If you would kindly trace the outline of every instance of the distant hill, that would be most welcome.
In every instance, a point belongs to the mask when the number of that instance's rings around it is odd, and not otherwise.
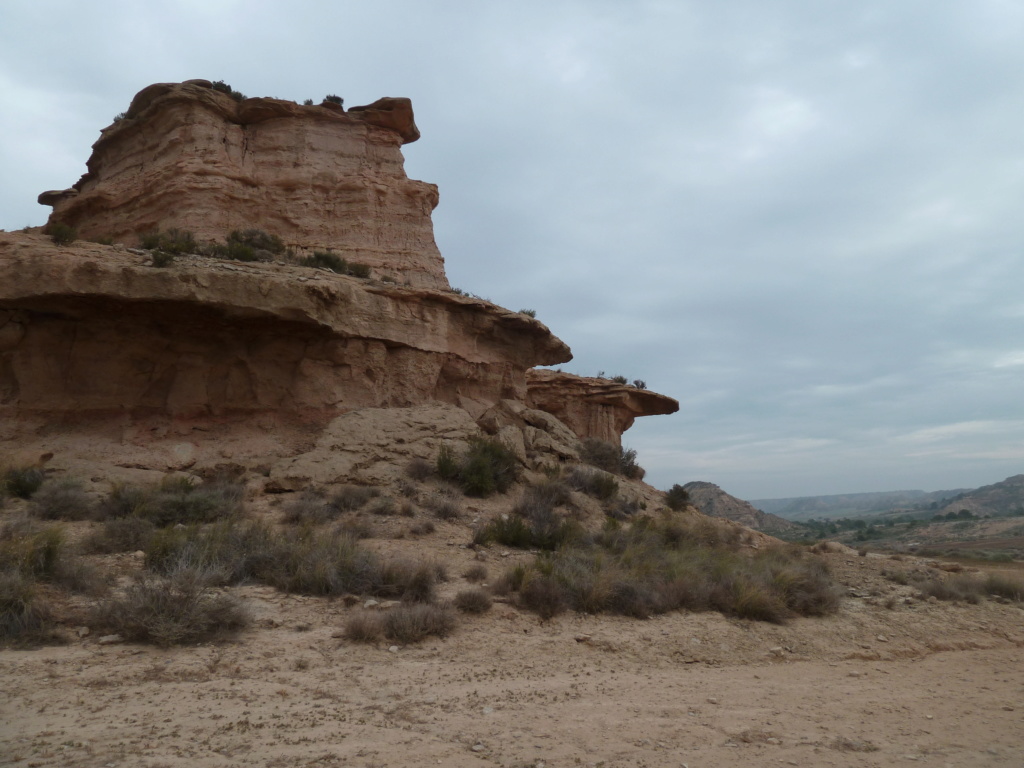
[[[793,521],[807,520],[813,518],[859,517],[882,513],[895,509],[926,508],[935,503],[937,509],[953,498],[961,496],[971,489],[955,489],[931,492],[909,490],[833,495],[751,500],[750,504],[760,510]]]
[[[1024,473],[1007,478],[1003,481],[957,494],[938,510],[943,513],[958,512],[963,509],[967,509],[976,516],[1003,516],[1018,513],[1024,509]]]
[[[691,504],[708,516],[728,519],[753,529],[771,534],[798,530],[803,527],[773,514],[767,513],[755,508],[751,504],[730,495],[713,483],[696,481],[685,484],[684,488],[688,492]]]

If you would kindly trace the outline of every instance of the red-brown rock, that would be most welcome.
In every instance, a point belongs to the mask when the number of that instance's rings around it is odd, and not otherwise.
[[[289,246],[300,249],[330,249],[350,261],[370,265],[376,274],[421,287],[447,287],[442,258],[433,239],[431,212],[438,202],[437,186],[407,178],[400,146],[419,137],[409,99],[388,98],[349,111],[268,98],[252,98],[239,102],[203,81],[149,85],[137,94],[123,118],[102,131],[88,162],[88,172],[69,190],[43,192],[39,202],[55,207],[49,221],[69,224],[85,239],[107,238],[133,244],[147,231],[176,228],[192,231],[200,241],[222,241],[230,231],[257,228],[280,237]]]
[[[622,433],[630,427],[638,416],[669,414],[677,412],[680,404],[675,399],[643,389],[617,383],[609,379],[579,376],[552,370],[530,370],[527,377],[528,391],[527,402],[533,407],[553,414],[582,438],[594,438],[619,444]]]

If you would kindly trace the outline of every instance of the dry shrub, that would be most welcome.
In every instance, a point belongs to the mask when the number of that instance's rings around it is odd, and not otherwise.
[[[384,631],[387,638],[394,641],[404,643],[414,643],[419,642],[431,636],[446,637],[454,630],[457,622],[454,611],[450,607],[421,603],[411,603],[398,606],[388,611],[384,616]]]
[[[983,582],[966,574],[954,574],[946,578],[940,576],[914,582],[913,586],[917,588],[923,597],[933,597],[943,601],[965,602],[975,604],[979,602],[985,593],[985,587]]]
[[[101,602],[95,608],[91,623],[95,626],[115,633],[130,641],[147,642],[162,646],[190,644],[236,632],[248,625],[250,618],[247,608],[235,596],[213,593],[210,588],[210,577],[202,569],[182,566],[166,575],[145,574],[125,590],[124,594]]]
[[[395,501],[390,497],[380,497],[373,501],[366,510],[371,514],[381,516],[391,516],[399,513]]]
[[[375,488],[360,486],[346,485],[333,495],[330,504],[340,512],[358,511],[372,499],[380,496],[380,491]]]
[[[384,635],[384,618],[380,613],[363,611],[355,614],[349,618],[344,627],[344,636],[348,641],[357,642],[372,643],[381,640]]]
[[[409,478],[418,482],[422,482],[427,480],[434,475],[435,467],[427,460],[420,458],[413,458],[406,466],[405,470],[406,474]]]
[[[482,564],[477,563],[471,566],[464,571],[462,575],[468,581],[472,583],[480,583],[486,581],[488,577],[488,569]]]
[[[459,501],[458,492],[453,488],[449,486],[440,489],[429,497],[424,503],[426,507],[433,511],[434,515],[439,519],[450,522],[458,519],[461,515],[461,506]]]
[[[619,492],[619,484],[613,475],[605,471],[583,467],[575,467],[567,474],[565,482],[572,488],[602,501],[612,500]]]
[[[32,496],[29,511],[33,516],[46,520],[83,520],[89,518],[92,512],[92,502],[81,483],[72,479],[63,479],[44,483]]]
[[[413,600],[431,599],[439,573],[439,566],[403,560],[385,560],[361,546],[356,537],[339,527],[332,530],[308,527],[298,529],[286,537],[279,536],[264,522],[242,524],[226,521],[204,529],[193,527],[163,529],[154,533],[146,550],[146,566],[155,572],[169,574],[184,565],[203,569],[211,583],[226,584],[254,581],[270,585],[287,592],[326,596],[352,593]]]
[[[465,613],[480,614],[484,613],[490,610],[492,606],[492,600],[489,594],[484,590],[480,588],[473,588],[458,592],[453,603],[457,609]]]
[[[436,531],[436,527],[432,521],[427,520],[413,526],[409,530],[410,533],[417,536],[428,535],[433,533]]]
[[[660,522],[644,517],[627,527],[612,525],[597,537],[576,539],[571,545],[538,557],[532,564],[511,569],[495,585],[495,593],[517,592],[519,603],[548,619],[564,608],[590,613],[608,612],[640,618],[677,609],[716,610],[730,616],[780,623],[793,615],[818,616],[836,611],[842,593],[833,582],[824,562],[795,548],[767,549],[749,555],[738,552],[730,534],[721,537],[716,526],[707,527],[700,518],[679,520],[667,514]]]
[[[985,579],[983,588],[986,594],[1000,597],[1015,602],[1024,602],[1024,580],[1010,576],[1001,574],[988,574]]]
[[[539,576],[528,580],[519,590],[519,600],[523,606],[535,612],[543,619],[547,620],[565,611],[567,607],[565,592],[553,576]]]
[[[314,490],[306,489],[297,498],[286,505],[282,519],[286,524],[301,525],[313,525],[322,524],[333,520],[337,517],[339,510],[325,499],[322,493]]]
[[[158,527],[180,524],[184,525],[211,522],[235,515],[240,511],[244,493],[242,485],[225,482],[194,484],[190,478],[168,478],[156,488],[145,488],[129,485],[116,485],[108,496],[98,506],[98,516],[102,519],[137,517],[147,519]]]
[[[18,570],[11,569],[0,571],[0,646],[32,646],[55,639],[52,611],[48,603],[40,597],[34,579]]]

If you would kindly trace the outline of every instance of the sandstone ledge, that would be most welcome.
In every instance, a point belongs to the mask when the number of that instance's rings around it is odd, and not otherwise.
[[[671,397],[601,378],[579,376],[558,371],[542,370],[530,370],[527,375],[528,393],[527,402],[533,407],[553,414],[582,438],[595,438],[619,444],[623,433],[641,416],[671,414],[679,410],[679,403]]]
[[[568,347],[537,321],[486,302],[443,291],[405,287],[288,265],[228,262],[194,256],[180,257],[169,268],[146,267],[149,257],[111,246],[80,242],[62,249],[40,234],[0,233],[0,411],[95,412],[155,412],[178,417],[215,416],[236,412],[333,413],[359,407],[395,407],[442,401],[461,406],[475,417],[503,398],[525,399],[527,368],[572,359]]]

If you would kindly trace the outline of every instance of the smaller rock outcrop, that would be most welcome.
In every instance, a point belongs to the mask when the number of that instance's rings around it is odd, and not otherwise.
[[[730,495],[711,482],[693,481],[683,486],[689,495],[690,503],[702,513],[711,517],[724,518],[738,523],[748,528],[771,534],[783,533],[801,529],[800,525],[757,509],[747,502]]]
[[[533,407],[553,414],[582,438],[594,438],[620,444],[622,434],[641,416],[670,414],[679,411],[679,402],[670,397],[603,378],[584,377],[558,371],[535,369],[527,372],[528,403]]]

